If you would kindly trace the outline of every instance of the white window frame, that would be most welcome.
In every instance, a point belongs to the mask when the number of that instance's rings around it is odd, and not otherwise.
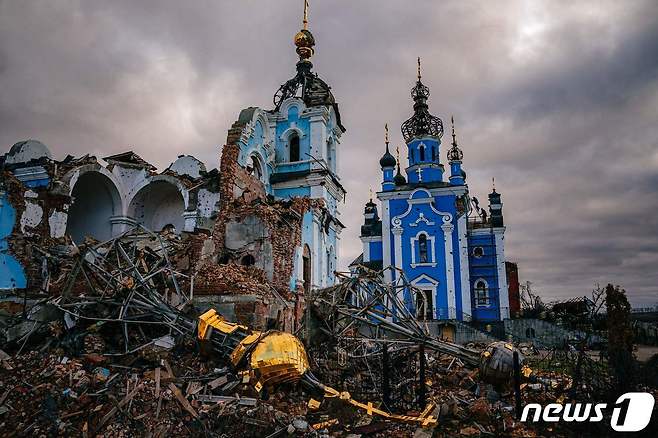
[[[424,231],[419,231],[415,236],[410,238],[411,252],[411,267],[413,268],[426,266],[433,267],[437,266],[435,251],[435,236],[431,236],[428,232]],[[425,234],[427,243],[429,247],[428,255],[429,257],[429,262],[421,263],[416,262],[416,250],[420,236]]]
[[[490,289],[487,281],[482,278],[477,278],[474,283],[474,295],[476,307],[481,308],[491,308],[491,302]],[[480,282],[484,283],[485,289],[484,288],[485,293],[485,297],[487,301],[487,304],[480,304],[479,300],[478,291],[478,287],[477,287]]]

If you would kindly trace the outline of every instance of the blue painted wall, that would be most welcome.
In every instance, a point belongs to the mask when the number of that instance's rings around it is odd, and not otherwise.
[[[490,231],[486,234],[469,234],[468,240],[469,265],[471,288],[471,299],[474,319],[483,321],[492,320],[498,320],[500,311],[498,271],[497,264],[495,241],[494,234]],[[475,284],[479,279],[483,279],[487,282],[489,289],[489,300],[490,304],[487,306],[478,306],[476,301],[475,290]],[[480,246],[484,252],[482,257],[476,257],[473,250]]]
[[[22,266],[9,252],[7,237],[11,235],[16,219],[16,211],[10,203],[7,196],[4,194],[0,199],[0,289],[21,289],[27,287],[27,280]]]

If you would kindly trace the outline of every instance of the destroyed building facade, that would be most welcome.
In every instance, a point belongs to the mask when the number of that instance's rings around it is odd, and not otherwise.
[[[43,253],[50,254],[54,247],[82,245],[89,238],[102,243],[139,224],[151,231],[173,233],[191,245],[184,271],[189,274],[195,295],[239,294],[262,294],[234,302],[227,316],[237,316],[238,308],[254,313],[254,306],[269,307],[261,295],[273,295],[286,308],[302,306],[299,297],[312,288],[329,286],[334,283],[342,228],[338,207],[346,193],[337,174],[338,146],[344,130],[337,104],[329,86],[312,71],[315,40],[306,25],[293,39],[299,59],[294,77],[283,84],[274,96],[274,109],[250,107],[243,110],[229,130],[218,170],[207,171],[203,163],[190,155],[183,155],[162,172],[131,151],[98,159],[93,156],[54,158],[47,146],[36,140],[18,141],[0,160],[2,175],[0,198],[0,289],[45,291],[51,275],[45,272]],[[238,276],[259,284],[248,291],[235,291]],[[270,316],[276,309],[262,310]]]
[[[397,159],[390,153],[387,126],[385,152],[379,162],[383,176],[377,197],[381,204],[382,217],[371,197],[365,207],[360,239],[363,245],[363,253],[350,265],[357,271],[360,264],[376,270],[392,266],[397,269],[384,271],[386,283],[396,283],[399,272],[403,272],[414,287],[422,292],[412,292],[408,289],[400,290],[400,298],[420,320],[500,321],[510,317],[510,308],[504,250],[504,227],[501,196],[495,189],[489,194],[489,214],[479,207],[476,198],[471,198],[462,165],[463,153],[457,143],[453,125],[452,145],[447,154],[449,174],[444,176],[445,168],[441,161],[443,121],[429,112],[427,101],[430,93],[429,88],[421,82],[420,59],[418,59],[418,80],[411,91],[414,114],[400,126],[407,149],[407,164],[402,163],[398,149]]]

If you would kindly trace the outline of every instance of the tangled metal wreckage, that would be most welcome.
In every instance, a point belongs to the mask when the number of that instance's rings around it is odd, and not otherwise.
[[[139,225],[121,235],[102,243],[60,248],[57,254],[42,249],[44,277],[58,277],[54,282],[63,284],[59,295],[42,298],[25,297],[17,312],[3,316],[4,349],[17,352],[13,358],[3,353],[4,377],[22,371],[30,358],[55,362],[55,370],[42,369],[40,378],[66,373],[66,364],[77,366],[49,387],[68,386],[60,393],[48,394],[47,398],[75,397],[77,402],[88,400],[79,410],[64,414],[53,424],[71,432],[65,419],[84,414],[88,417],[82,426],[86,431],[100,433],[113,416],[131,417],[125,406],[149,382],[154,383],[159,395],[164,384],[190,421],[200,421],[207,433],[225,428],[202,421],[216,405],[247,408],[274,399],[286,387],[304,388],[302,399],[308,419],[318,418],[313,425],[296,422],[276,426],[256,420],[248,425],[261,427],[255,436],[266,430],[273,435],[297,432],[315,434],[341,425],[358,430],[353,416],[361,413],[375,425],[361,430],[375,432],[391,421],[399,427],[435,427],[441,413],[431,392],[433,371],[479,368],[482,379],[503,386],[513,377],[514,366],[524,359],[511,344],[495,343],[481,351],[433,338],[398,299],[398,290],[411,287],[401,275],[397,285],[388,286],[379,281],[381,273],[367,271],[356,277],[342,276],[340,285],[314,291],[302,325],[295,334],[269,328],[257,331],[245,325],[228,321],[213,308],[197,308],[192,301],[194,280],[175,266],[180,242],[173,233],[154,233]],[[369,381],[341,382],[349,368],[366,357],[370,363]],[[38,385],[4,382],[3,414],[11,409],[12,392],[35,391]],[[119,375],[127,379],[123,400],[94,406],[89,397],[97,401],[120,388]],[[198,372],[179,376],[172,370],[187,360],[194,361]],[[41,428],[40,421],[22,423],[25,431]],[[140,383],[135,371],[148,369]],[[169,433],[190,433],[189,425],[187,430],[168,429]],[[438,368],[445,357],[451,360],[444,368]],[[348,412],[352,419],[340,418],[339,412]],[[176,383],[188,384],[184,393]],[[406,368],[402,374],[394,370],[402,365]],[[184,355],[174,360],[173,351]],[[160,414],[162,398],[155,409]],[[469,380],[476,376],[468,370]],[[57,359],[49,352],[57,351]]]

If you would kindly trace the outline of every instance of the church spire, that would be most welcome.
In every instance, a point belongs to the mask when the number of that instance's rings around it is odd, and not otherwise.
[[[417,82],[411,91],[411,95],[414,101],[413,109],[414,113],[412,117],[403,123],[401,128],[404,139],[407,143],[411,142],[414,138],[421,137],[426,135],[441,138],[443,134],[443,124],[440,118],[430,114],[428,109],[427,100],[430,94],[429,88],[422,83],[421,78],[421,60],[419,56],[417,59]]]
[[[308,0],[304,0],[303,22],[303,30],[307,30],[308,28],[308,7],[309,5]]]
[[[461,161],[463,157],[463,153],[459,147],[457,143],[455,129],[454,116],[451,116],[452,134],[452,148],[448,152],[448,158],[449,162],[457,161]]]
[[[313,65],[310,59],[314,53],[315,40],[313,35],[308,29],[308,0],[304,0],[304,9],[302,23],[302,29],[295,34],[294,41],[299,60],[296,64],[297,75],[285,83],[278,89],[273,98],[274,110],[278,111],[285,100],[295,97],[301,98],[308,107],[325,106],[332,106],[336,114],[336,122],[341,131],[345,132],[338,109],[338,105],[331,91],[331,87],[316,74],[312,71]]]
[[[396,161],[392,155],[389,150],[389,137],[388,126],[389,125],[385,124],[385,153],[381,158],[379,162],[382,169],[391,167],[395,167]]]
[[[300,58],[300,63],[305,61],[311,64],[309,60],[314,53],[315,40],[312,34],[308,29],[308,0],[304,0],[304,8],[302,25],[302,29],[295,35],[294,40],[295,46],[297,47],[296,51]]]
[[[406,184],[406,180],[404,176],[401,174],[400,167],[400,158],[399,147],[396,148],[397,162],[397,172],[394,178],[394,182],[396,186]]]

